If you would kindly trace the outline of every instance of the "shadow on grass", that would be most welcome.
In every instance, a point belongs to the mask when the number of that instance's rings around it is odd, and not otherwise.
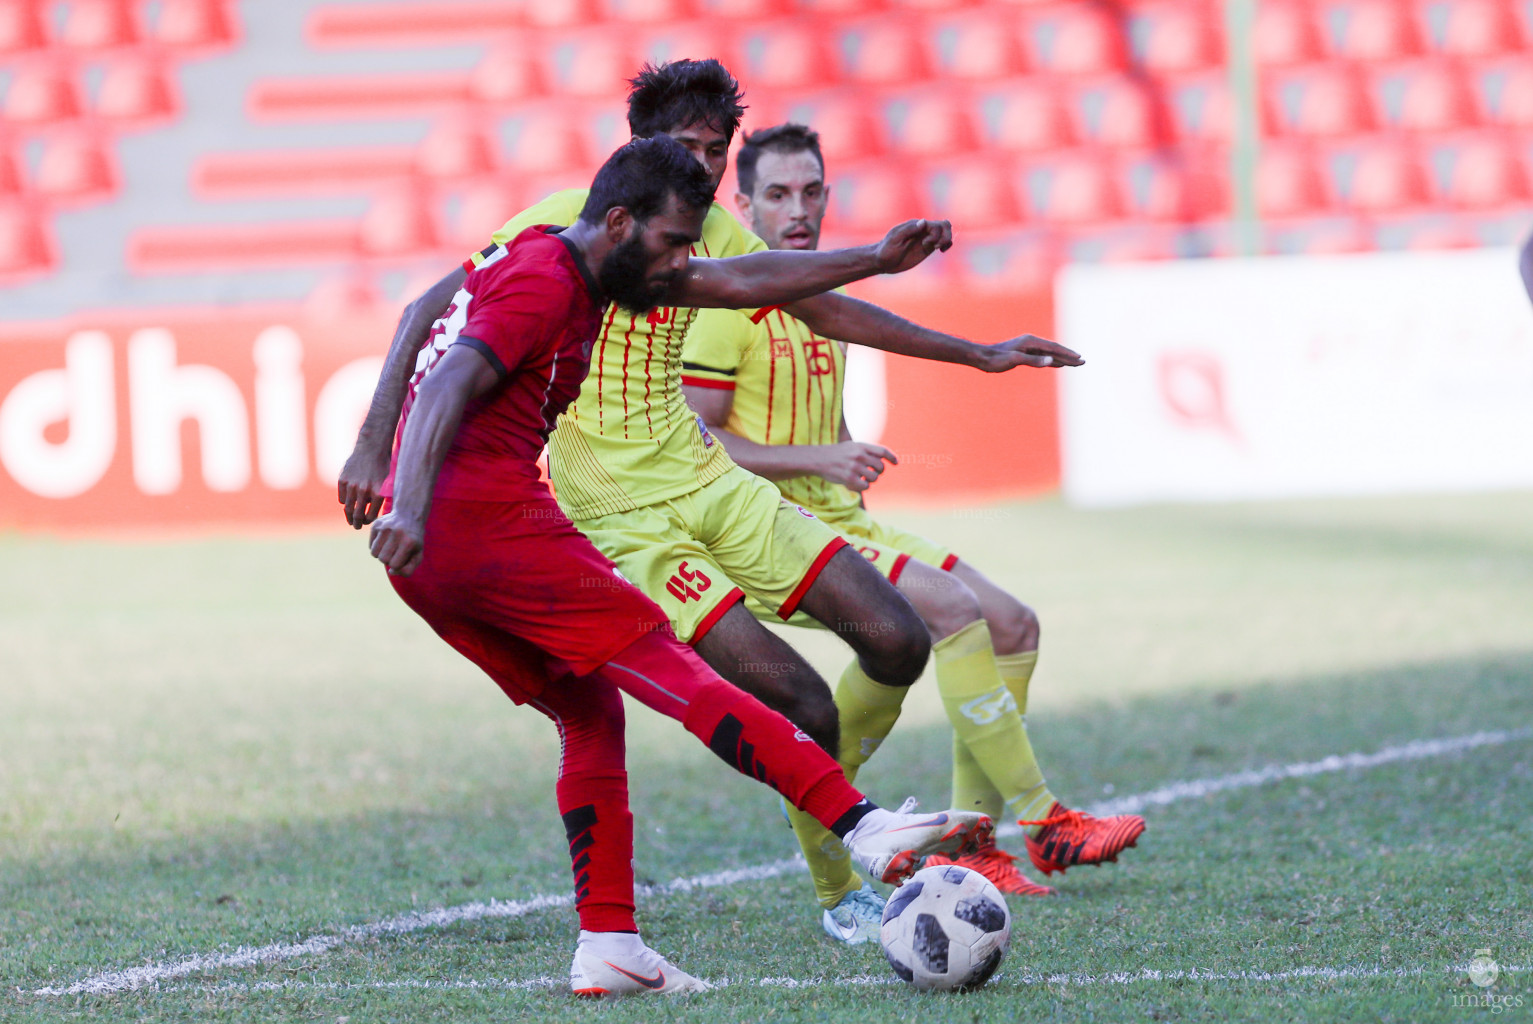
[[[460,799],[425,813],[385,813],[254,827],[234,825],[105,854],[3,864],[4,985],[27,987],[75,980],[90,971],[207,951],[293,940],[414,909],[563,892],[569,887],[565,846],[550,792],[497,785],[499,805]],[[1060,714],[1033,715],[1029,731],[1053,790],[1073,805],[1152,788],[1177,780],[1382,747],[1411,740],[1533,724],[1533,651],[1284,681],[1232,691],[1162,694]],[[779,860],[796,851],[771,794],[724,769],[698,744],[687,741],[670,757],[633,763],[637,874],[646,882]],[[929,808],[947,803],[950,734],[944,726],[896,730],[865,771],[862,780],[875,800],[891,805],[913,793]],[[531,919],[501,920],[486,933],[505,941],[574,933],[573,916],[565,909]],[[1480,755],[1526,766],[1533,749],[1526,743]],[[1180,857],[1177,834],[1155,835],[1157,856]],[[661,728],[636,716],[635,728]]]

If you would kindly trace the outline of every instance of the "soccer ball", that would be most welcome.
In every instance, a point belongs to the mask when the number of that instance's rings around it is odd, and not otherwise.
[[[997,887],[979,873],[955,864],[922,868],[888,898],[881,922],[880,939],[885,954],[896,974],[919,989],[967,991],[981,987],[997,969],[1008,947],[1011,925],[1009,910]]]

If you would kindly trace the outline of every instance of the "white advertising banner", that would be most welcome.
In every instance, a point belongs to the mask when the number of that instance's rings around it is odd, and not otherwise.
[[[1520,284],[1515,250],[1261,258],[1065,268],[1056,287],[1058,339],[1085,355],[1085,367],[1061,371],[1062,486],[1069,501],[1084,505],[1533,488],[1533,309]]]

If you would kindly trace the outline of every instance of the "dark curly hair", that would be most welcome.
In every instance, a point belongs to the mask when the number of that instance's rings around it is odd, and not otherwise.
[[[590,225],[600,224],[612,207],[624,207],[637,221],[644,222],[663,208],[669,196],[674,193],[687,207],[708,209],[713,201],[713,183],[705,168],[680,144],[665,134],[650,138],[634,139],[615,151],[597,172],[579,219]]]
[[[655,65],[647,62],[630,82],[631,87],[628,104],[628,119],[632,135],[643,138],[698,122],[706,123],[732,139],[739,126],[746,107],[741,103],[743,92],[734,76],[715,58],[701,60],[680,59]]]

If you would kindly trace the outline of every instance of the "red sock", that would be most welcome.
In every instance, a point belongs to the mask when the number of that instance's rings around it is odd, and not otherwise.
[[[557,798],[568,840],[574,880],[575,902],[581,928],[590,931],[638,931],[634,916],[632,817],[628,804],[627,776],[625,771],[566,773],[557,782]]]

